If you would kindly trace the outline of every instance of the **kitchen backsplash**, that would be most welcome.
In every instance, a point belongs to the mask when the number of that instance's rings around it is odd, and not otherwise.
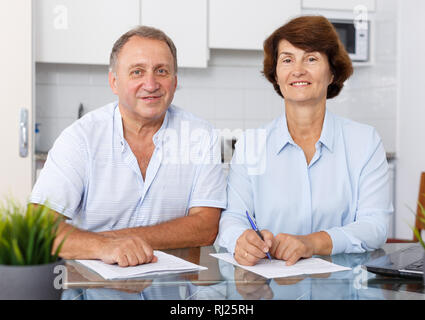
[[[261,73],[262,61],[262,52],[237,50],[211,50],[209,67],[205,69],[180,68],[178,75],[178,86],[173,103],[210,121],[219,129],[245,129],[257,127],[270,121],[282,113],[283,101],[274,91],[272,85],[265,80]],[[396,43],[397,19],[394,1],[385,2],[378,0],[375,21],[374,63],[369,66],[356,66],[353,76],[346,83],[345,87],[339,96],[327,102],[329,109],[339,115],[374,126],[382,137],[387,152],[395,152],[397,92],[397,60]],[[48,151],[61,131],[77,119],[79,106],[83,104],[85,113],[117,99],[108,86],[108,66],[49,64],[37,63],[36,68],[36,122],[40,124],[40,151]]]

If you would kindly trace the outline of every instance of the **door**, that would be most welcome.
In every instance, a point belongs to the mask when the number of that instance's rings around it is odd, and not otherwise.
[[[0,53],[0,68],[1,72],[0,85],[0,202],[8,195],[23,203],[28,199],[32,186],[32,130],[33,73],[34,69],[32,43],[32,0],[1,0],[0,5],[0,37],[2,44],[2,49]],[[26,110],[27,126],[20,129],[21,109]],[[20,156],[20,139],[22,144],[27,143],[26,156],[24,147],[21,151],[23,156]],[[20,138],[20,130],[24,134]]]

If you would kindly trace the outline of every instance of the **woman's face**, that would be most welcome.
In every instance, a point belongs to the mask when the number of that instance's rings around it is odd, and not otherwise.
[[[302,103],[317,104],[326,101],[327,89],[333,80],[333,76],[331,72],[327,56],[323,53],[319,52],[307,52],[302,49],[295,47],[289,42],[283,39],[279,42],[278,49],[278,55],[276,69],[276,79],[286,103]]]

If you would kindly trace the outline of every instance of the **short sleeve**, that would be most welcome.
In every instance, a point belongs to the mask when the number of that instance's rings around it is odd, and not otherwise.
[[[51,209],[72,219],[81,211],[82,201],[88,174],[88,166],[89,160],[87,144],[82,136],[75,132],[75,126],[72,126],[63,131],[48,154],[47,160],[34,186],[30,199],[30,203],[44,204],[48,205]]]
[[[199,157],[192,157],[192,161],[196,168],[196,172],[188,207],[213,207],[225,209],[227,205],[226,182],[221,161],[221,147],[220,140],[217,134],[214,130],[211,130],[201,138],[201,142],[199,150]]]

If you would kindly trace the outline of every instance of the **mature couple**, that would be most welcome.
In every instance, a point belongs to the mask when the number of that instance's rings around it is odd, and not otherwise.
[[[387,220],[392,211],[387,163],[381,139],[372,127],[341,118],[326,110],[326,100],[337,96],[353,71],[351,62],[331,23],[322,16],[298,17],[276,30],[264,43],[264,75],[283,99],[282,116],[260,129],[266,139],[258,159],[263,165],[263,170],[252,171],[244,161],[234,161],[245,157],[251,145],[246,133],[237,143],[227,182],[217,157],[220,147],[219,137],[208,123],[171,104],[177,85],[177,68],[176,49],[171,39],[159,30],[148,27],[138,27],[121,36],[114,45],[110,59],[109,85],[119,100],[88,114],[63,131],[50,151],[45,165],[34,187],[30,201],[39,204],[48,203],[52,210],[69,220],[62,223],[56,246],[67,236],[60,255],[66,259],[96,259],[125,266],[155,262],[154,249],[194,247],[216,243],[227,248],[241,265],[254,265],[268,253],[291,264],[304,257],[373,250],[380,247],[386,240]],[[168,131],[187,138],[178,140],[189,153],[183,162],[181,149],[170,148]],[[245,215],[246,211],[254,216],[263,236],[264,241],[253,231]]]

